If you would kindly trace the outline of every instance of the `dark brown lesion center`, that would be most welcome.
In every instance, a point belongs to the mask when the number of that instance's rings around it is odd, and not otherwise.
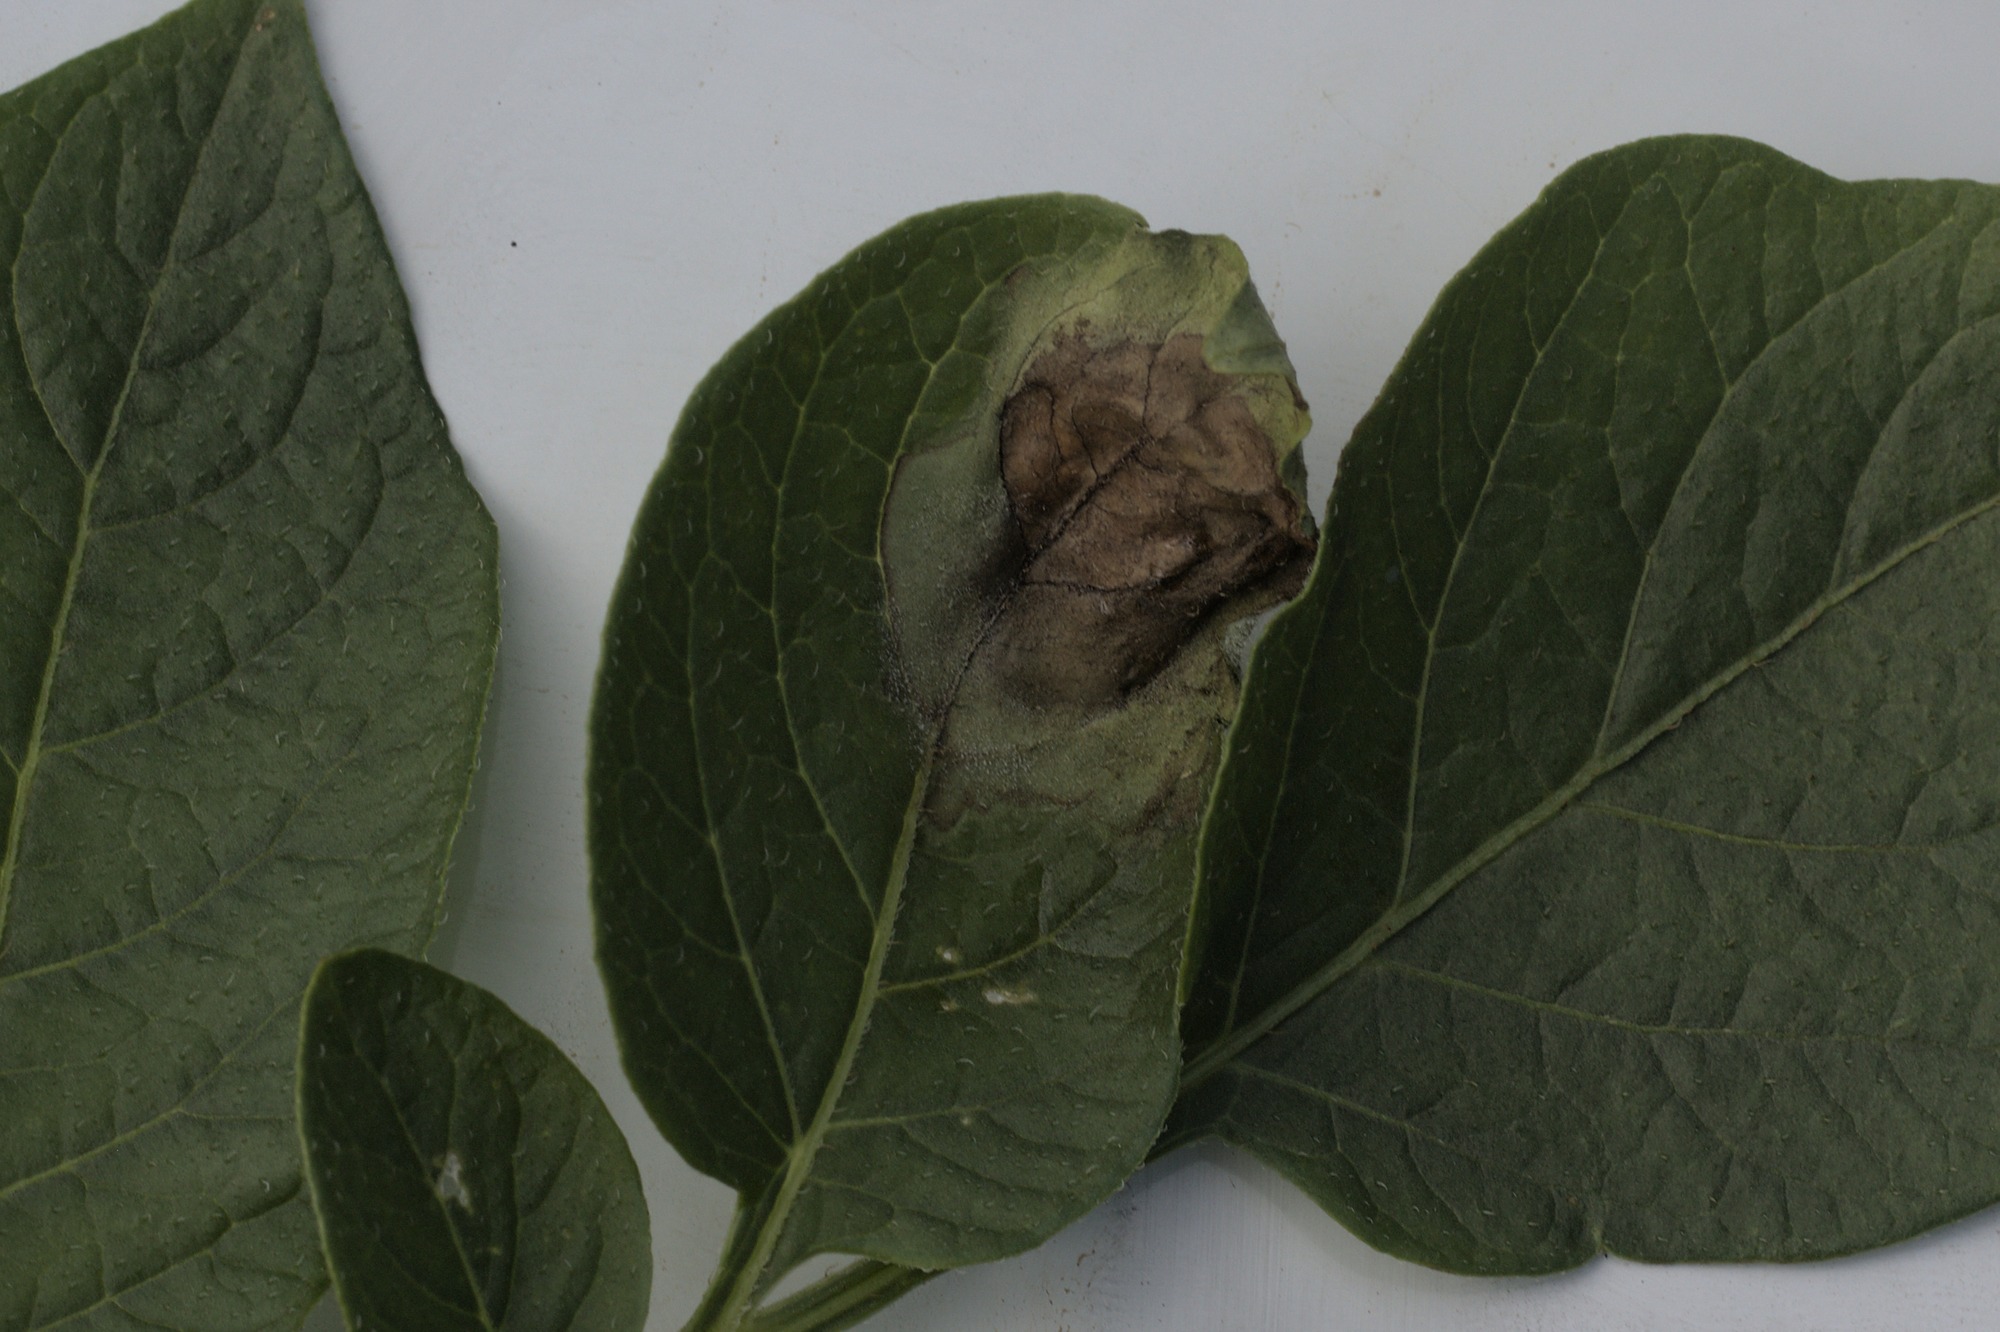
[[[1126,342],[1098,347],[1077,334],[1064,338],[1037,359],[1003,409],[1000,437],[1003,480],[1022,546],[1015,587],[986,641],[1009,691],[1030,702],[1113,703],[1156,676],[1186,641],[1226,606],[1242,614],[1293,595],[1303,584],[1314,550],[1298,497],[1281,479],[1274,450],[1237,378],[1209,368],[1198,336],[1183,333],[1157,346]]]

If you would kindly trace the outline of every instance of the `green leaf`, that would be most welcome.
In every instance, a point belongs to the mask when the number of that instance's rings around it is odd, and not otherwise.
[[[1437,1266],[1485,1273],[1558,1270],[1601,1250],[1650,1259],[1808,1259],[1908,1236],[2000,1198],[2000,678],[2000,380],[2000,189],[1957,182],[1840,182],[1741,140],[1682,138],[1638,142],[1572,168],[1450,283],[1343,457],[1315,579],[1259,648],[1203,856],[1213,929],[1187,1022],[1194,1047],[1174,1141],[1209,1132],[1251,1148],[1374,1244]]]
[[[298,1047],[298,1124],[330,1271],[350,1329],[477,1332],[503,1327],[521,1332],[633,1332],[644,1327],[652,1278],[651,1229],[637,1170],[623,1136],[593,1088],[554,1045],[488,992],[417,961],[373,949],[332,958],[320,966],[306,994]]]
[[[325,1286],[291,1123],[296,1003],[319,956],[364,941],[414,950],[430,936],[450,842],[463,809],[494,650],[497,611],[493,526],[463,476],[421,372],[407,313],[379,228],[340,135],[296,0],[206,0],[0,98],[0,617],[0,1330],[161,1327],[210,1332],[295,1325]]]
[[[738,1222],[697,1326],[735,1326],[769,1282],[808,1254],[832,1250],[930,1270],[1013,1253],[1036,1243],[1113,1191],[1151,1145],[1177,1081],[1176,1005],[1199,818],[1237,686],[1225,645],[1234,623],[1299,585],[1311,543],[1296,485],[1304,409],[1238,250],[1223,239],[1148,232],[1132,213],[1097,200],[1052,195],[960,206],[912,219],[863,246],[750,332],[695,391],[642,509],[610,615],[591,728],[590,827],[599,954],[628,1071],[651,1114],[691,1163],[742,1193]]]

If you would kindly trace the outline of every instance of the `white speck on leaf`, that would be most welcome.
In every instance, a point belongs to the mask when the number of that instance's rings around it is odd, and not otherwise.
[[[469,1212],[473,1209],[473,1201],[469,1188],[463,1179],[463,1162],[455,1151],[448,1151],[434,1186],[434,1192],[441,1201],[454,1204]]]

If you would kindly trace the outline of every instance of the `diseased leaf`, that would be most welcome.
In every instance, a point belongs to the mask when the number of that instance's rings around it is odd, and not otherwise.
[[[1486,1272],[1557,1270],[1603,1250],[1649,1259],[1795,1259],[1842,1253],[1904,1237],[2000,1198],[2000,527],[2000,189],[1957,182],[1838,182],[1752,143],[1686,137],[1631,144],[1575,166],[1449,285],[1343,456],[1314,582],[1260,645],[1203,853],[1212,933],[1187,1020],[1193,1055],[1173,1140],[1212,1132],[1253,1149],[1374,1244],[1437,1266]]]
[[[0,241],[7,309],[0,333],[0,801],[7,820],[0,860],[0,1330],[169,1328],[214,1332],[295,1325],[325,1286],[291,1122],[296,1003],[319,956],[364,941],[412,950],[428,939],[467,786],[494,650],[497,608],[493,527],[463,476],[420,371],[402,292],[324,92],[297,0],[206,0],[0,98]]]
[[[635,1164],[623,1137],[595,1091],[559,1049],[491,994],[422,963],[374,949],[328,959],[307,990],[299,1037],[298,1124],[328,1264],[349,1328],[386,1332],[481,1332],[502,1327],[519,1332],[637,1332],[645,1323],[653,1269],[649,1219]]]
[[[610,616],[592,723],[590,829],[600,957],[628,1070],[650,1112],[691,1163],[742,1193],[739,1221],[697,1326],[735,1326],[767,1284],[808,1254],[831,1250],[932,1270],[1032,1246],[1108,1194],[1143,1157],[1170,1102],[1177,1073],[1176,1005],[1197,823],[1237,689],[1224,638],[1239,619],[1298,586],[1312,545],[1296,485],[1304,406],[1236,248],[1221,239],[1145,231],[1133,213],[1096,200],[1049,195],[960,206],[910,220],[855,251],[733,348],[693,395],[641,512]]]

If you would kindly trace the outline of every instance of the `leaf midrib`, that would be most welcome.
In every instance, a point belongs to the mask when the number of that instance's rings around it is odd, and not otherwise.
[[[810,1175],[839,1104],[872,1015],[916,841],[919,821],[928,796],[935,745],[930,745],[915,776],[886,883],[855,1010],[834,1065],[808,1126],[789,1148],[784,1176],[761,1220],[758,1236],[745,1261],[728,1280],[728,1293],[708,1327],[737,1328],[750,1311],[763,1274],[786,1227],[792,1205]]]
[[[871,943],[855,1010],[832,1071],[803,1133],[797,1126],[797,1105],[756,968],[746,965],[768,1042],[773,1050],[797,1135],[786,1150],[786,1170],[777,1191],[759,1211],[757,1239],[735,1273],[719,1268],[710,1292],[727,1288],[706,1327],[741,1328],[756,1317],[755,1300],[765,1270],[785,1230],[793,1202],[806,1183],[838,1109],[876,1002],[894,988],[881,983],[923,811],[929,796],[933,765],[944,743],[945,724],[975,660],[1024,583],[1017,582],[986,621],[960,661],[939,711],[940,720],[923,741],[922,760],[915,774],[881,900],[869,903],[861,875],[835,828],[817,785],[801,764],[799,775],[826,832],[873,921]],[[800,399],[799,421],[775,489],[780,509],[811,401],[825,371],[826,357],[822,355]],[[888,466],[892,475],[877,512],[876,531],[882,532],[893,491],[893,470],[908,451],[912,412]],[[773,580],[771,622],[774,648],[782,664],[786,652],[775,610],[777,571],[781,564],[775,525],[771,545]],[[793,712],[782,666],[776,678],[789,729]],[[831,345],[850,328],[868,301],[856,307],[827,341]],[[742,936],[731,893],[722,893],[741,944]],[[698,775],[708,821],[706,777]],[[723,859],[711,838],[711,849],[720,873]],[[884,1264],[885,1271],[905,1273],[899,1264]],[[936,363],[919,353],[919,358],[935,373]],[[878,553],[876,563],[886,579],[886,569]]]
[[[122,418],[153,328],[166,276],[172,271],[195,182],[202,177],[218,124],[236,93],[249,31],[237,43],[215,112],[203,132],[175,210],[174,221],[162,250],[162,263],[147,292],[147,307],[130,353],[118,394],[90,468],[83,472],[77,525],[57,609],[51,625],[50,643],[17,775],[7,829],[4,856],[0,856],[0,954],[4,954],[12,890],[18,873],[26,813],[43,750],[42,739],[54,693],[64,638],[92,529],[91,520],[99,479],[119,437]],[[26,358],[29,341],[20,323],[20,308],[13,295],[19,284],[19,263],[26,244],[18,247],[9,266],[8,303],[27,379],[57,444],[75,461],[77,456],[63,444],[63,433]],[[83,106],[109,93],[109,78],[103,86],[82,101],[48,154],[51,167]],[[20,210],[24,225],[51,177],[46,166],[27,204]]]
[[[1787,646],[1826,613],[1959,528],[2000,508],[1998,493],[1894,552],[1864,574],[1822,595],[1771,638],[1751,649],[1624,745],[1581,768],[1571,780],[1467,854],[1423,892],[1386,913],[1329,962],[1260,1013],[1256,1021],[1233,1033],[1189,1063],[1182,1081],[1184,1089],[1204,1081],[1354,969],[1466,879],[1575,802],[1584,791],[1628,761],[1754,667]]]
[[[696,776],[703,807],[704,835],[723,888],[721,893],[786,1104],[793,1139],[784,1146],[785,1168],[778,1192],[756,1212],[757,1236],[743,1264],[732,1272],[726,1262],[718,1268],[695,1319],[717,1299],[708,1326],[737,1327],[752,1314],[759,1280],[786,1226],[791,1206],[807,1178],[838,1105],[882,987],[880,981],[916,837],[917,823],[929,793],[931,765],[940,736],[927,736],[880,902],[869,901],[863,877],[838,833],[817,784],[801,761],[796,772],[872,924],[871,942],[856,1005],[830,1077],[823,1088],[811,1121],[801,1130],[798,1100],[764,988],[738,914],[725,858],[712,833],[716,823],[708,795],[706,767],[697,753]],[[769,607],[760,606],[770,623],[778,668],[776,680],[789,738],[798,745],[790,724],[794,714],[783,665],[787,653],[777,612],[779,570],[785,565],[777,542],[783,523],[774,524],[770,543],[772,588]],[[826,356],[823,351],[798,399],[798,414],[780,473],[772,485],[777,508],[782,512],[787,485],[809,415],[809,407],[825,373]],[[857,303],[825,341],[830,347],[851,328],[865,307],[882,297]],[[887,485],[878,511],[876,529],[880,533],[893,485]],[[713,529],[713,496],[705,483],[700,490],[710,507],[707,523]],[[907,420],[895,459],[906,451],[910,426]],[[723,1080],[747,1107],[749,1103],[725,1074]],[[738,1225],[752,1215],[739,1209]],[[757,1122],[776,1138],[759,1114]],[[920,356],[935,373],[935,362]]]
[[[435,1186],[425,1189],[444,1226],[458,1260],[473,1313],[487,1332],[494,1332],[495,1326],[458,1228],[451,1215],[448,1205]],[[429,1168],[398,1100],[383,1070],[369,1063],[368,1068],[391,1110],[419,1179],[429,1180]],[[455,1104],[458,1093],[457,1068],[454,1059],[451,1095]],[[400,1261],[391,1250],[389,1257],[401,1267]],[[417,1275],[402,1269],[415,1280]],[[513,1215],[518,1222],[518,1211]]]

